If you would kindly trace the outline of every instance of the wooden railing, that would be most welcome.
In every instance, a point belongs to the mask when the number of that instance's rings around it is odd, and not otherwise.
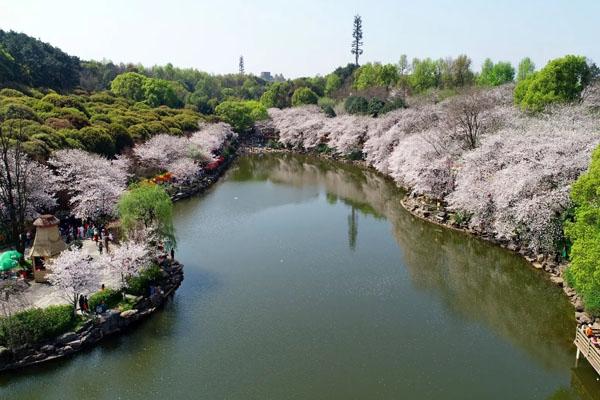
[[[579,355],[581,354],[587,359],[591,366],[595,369],[598,374],[600,374],[600,349],[594,345],[588,337],[578,328],[576,331],[576,337],[574,343],[577,348],[577,353],[576,358],[579,359]]]

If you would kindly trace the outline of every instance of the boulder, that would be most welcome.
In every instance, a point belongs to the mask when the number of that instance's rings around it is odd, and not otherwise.
[[[78,335],[74,332],[68,332],[62,335],[57,338],[57,342],[61,344],[65,344],[72,341],[77,339],[78,337]]]
[[[576,312],[575,314],[576,320],[577,320],[579,324],[587,324],[591,323],[591,318],[584,312]]]
[[[536,258],[536,261],[540,263],[542,263],[543,262],[545,257],[544,256],[543,254],[538,254]]]
[[[584,310],[584,305],[581,299],[580,298],[576,298],[578,299],[575,299],[574,304],[575,310],[579,312],[583,312]]]
[[[4,364],[6,364],[10,361],[12,352],[7,348],[2,346],[0,346],[0,366]]]
[[[56,349],[57,348],[53,345],[45,345],[41,347],[40,350],[41,351],[45,353],[53,353]]]
[[[138,310],[136,309],[133,309],[129,310],[121,312],[120,316],[123,318],[129,318],[136,314],[137,314]]]
[[[81,341],[78,339],[67,343],[66,342],[66,346],[70,346],[72,349],[76,350],[80,348],[81,346]]]
[[[561,287],[564,285],[564,281],[563,278],[556,276],[551,276],[550,279],[552,282],[560,287]]]
[[[532,264],[534,268],[538,269],[542,269],[543,267],[541,263],[537,262],[533,262]]]

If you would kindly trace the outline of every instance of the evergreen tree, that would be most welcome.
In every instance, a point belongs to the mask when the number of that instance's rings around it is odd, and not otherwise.
[[[244,60],[243,56],[240,56],[239,61],[239,73],[240,75],[244,75],[245,72],[244,67]]]
[[[359,15],[355,15],[354,19],[353,30],[353,37],[351,53],[355,55],[355,63],[358,67],[359,63],[359,56],[363,54],[363,50],[362,48],[363,44],[362,37],[363,39],[362,24],[362,19]]]

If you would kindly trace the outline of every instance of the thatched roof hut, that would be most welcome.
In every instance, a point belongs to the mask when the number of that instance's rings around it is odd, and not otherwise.
[[[34,221],[33,225],[36,227],[36,233],[34,242],[28,257],[51,257],[57,255],[68,247],[62,239],[59,232],[59,225],[60,221],[53,215],[42,215]]]

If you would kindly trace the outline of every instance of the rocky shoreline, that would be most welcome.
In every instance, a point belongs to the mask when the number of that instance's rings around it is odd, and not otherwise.
[[[54,360],[68,357],[76,353],[93,346],[106,338],[123,332],[146,318],[164,305],[167,300],[181,284],[183,280],[183,265],[174,260],[167,269],[163,269],[163,278],[158,288],[152,296],[140,297],[136,298],[136,303],[133,309],[125,311],[109,310],[100,315],[95,316],[74,332],[67,332],[53,339],[38,343],[34,345],[27,345],[11,350],[0,346],[0,371],[12,370],[48,362]]]

